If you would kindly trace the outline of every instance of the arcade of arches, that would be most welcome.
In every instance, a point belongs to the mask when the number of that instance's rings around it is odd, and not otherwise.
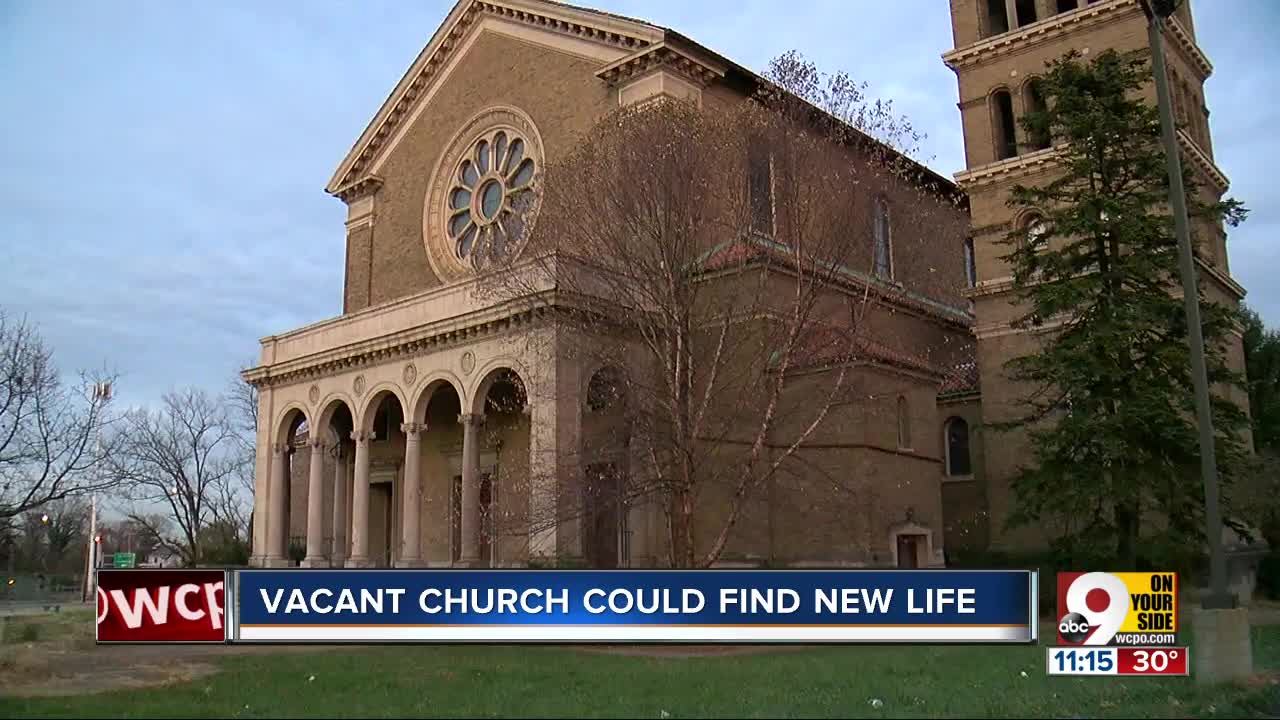
[[[355,401],[350,393],[335,393],[316,402],[288,403],[268,428],[273,436],[265,457],[267,484],[260,488],[253,564],[265,566],[343,567],[480,567],[527,566],[533,557],[568,552],[582,555],[594,568],[630,565],[633,549],[627,525],[648,509],[625,506],[620,478],[629,461],[598,430],[609,426],[610,410],[622,403],[613,386],[600,390],[611,369],[593,373],[580,410],[597,431],[583,434],[595,447],[581,452],[583,481],[574,498],[558,498],[544,476],[555,473],[537,458],[550,450],[547,441],[533,442],[534,414],[526,382],[516,370],[499,365],[470,385],[455,376],[413,384],[416,369],[401,373],[400,382],[380,384]],[[277,393],[269,390],[260,397],[265,412]],[[369,384],[362,373],[352,383],[354,390]],[[474,361],[468,352],[461,363],[464,368]],[[308,395],[321,396],[315,383]],[[542,421],[555,415],[540,413]]]

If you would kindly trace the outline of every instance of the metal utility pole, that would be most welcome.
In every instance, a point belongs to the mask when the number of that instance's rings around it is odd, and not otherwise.
[[[1189,235],[1187,209],[1180,154],[1166,71],[1163,44],[1164,21],[1177,9],[1180,0],[1142,0],[1143,9],[1147,16],[1150,48],[1170,186],[1170,200],[1179,252],[1181,282],[1184,295],[1184,306],[1189,335],[1191,367],[1198,428],[1202,478],[1205,494],[1206,531],[1210,553],[1210,592],[1202,599],[1205,609],[1234,608],[1237,598],[1227,589],[1225,559],[1222,543],[1223,526],[1219,501],[1219,487],[1214,436],[1194,259]]]

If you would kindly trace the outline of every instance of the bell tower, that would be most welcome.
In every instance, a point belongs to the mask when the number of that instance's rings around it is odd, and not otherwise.
[[[1107,49],[1149,54],[1146,16],[1138,0],[950,0],[954,47],[942,55],[943,62],[956,73],[967,167],[954,178],[970,198],[970,238],[966,248],[974,313],[978,368],[984,424],[1009,420],[1019,411],[1026,390],[1007,379],[1004,366],[1008,360],[1034,351],[1036,336],[1009,326],[1019,312],[1012,293],[1012,272],[1001,258],[1009,249],[1001,241],[1014,229],[1036,230],[1036,212],[1013,209],[1007,205],[1012,184],[1041,184],[1056,171],[1056,152],[1047,139],[1027,135],[1019,119],[1043,104],[1036,81],[1047,63],[1074,49],[1085,58]],[[1214,162],[1204,84],[1214,68],[1197,44],[1190,4],[1185,0],[1166,24],[1166,55],[1184,165],[1196,173],[1202,193],[1213,200],[1225,194],[1229,182]],[[1011,535],[1001,528],[1013,501],[1008,482],[1030,455],[1028,440],[1015,432],[984,445],[991,544],[998,548],[1037,540],[1033,536]],[[1211,299],[1235,305],[1244,297],[1244,289],[1229,276],[1224,227],[1207,223],[1193,227],[1193,237],[1205,256],[1197,269]],[[1243,373],[1243,353],[1239,335],[1231,337],[1228,353],[1232,367]],[[1247,407],[1247,394],[1231,392],[1232,398]],[[1144,92],[1155,103],[1153,82]]]

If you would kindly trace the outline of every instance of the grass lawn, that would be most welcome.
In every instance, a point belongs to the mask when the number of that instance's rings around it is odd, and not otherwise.
[[[222,672],[192,682],[155,689],[118,691],[86,696],[32,699],[0,697],[0,717],[56,716],[157,717],[247,717],[534,716],[675,718],[701,716],[794,717],[1006,716],[1039,717],[1227,717],[1280,715],[1280,685],[1200,688],[1190,679],[1046,678],[1044,647],[839,647],[697,657],[642,657],[549,647],[449,647],[405,646],[218,658]],[[1255,661],[1258,669],[1280,670],[1280,625],[1255,627]]]

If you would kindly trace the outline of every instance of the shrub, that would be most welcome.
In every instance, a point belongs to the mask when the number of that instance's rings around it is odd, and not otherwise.
[[[29,643],[38,641],[40,636],[40,627],[35,623],[28,622],[21,625],[15,637],[15,642],[22,643]]]

